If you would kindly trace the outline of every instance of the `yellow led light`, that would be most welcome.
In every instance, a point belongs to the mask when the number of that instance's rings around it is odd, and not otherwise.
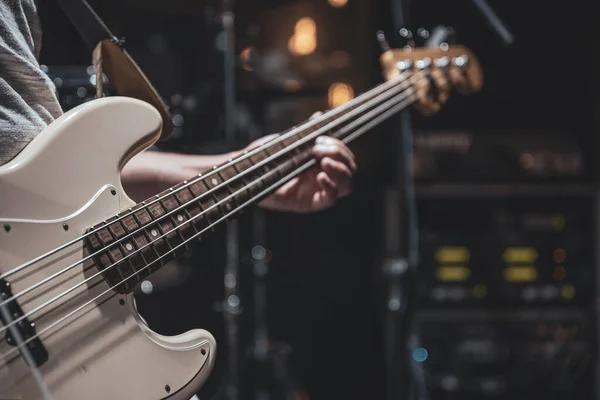
[[[509,282],[529,282],[534,281],[537,277],[537,270],[532,266],[520,266],[518,267],[512,267],[506,268],[503,272],[504,279]]]
[[[439,281],[450,282],[464,281],[468,279],[470,275],[470,269],[465,266],[442,266],[437,268],[436,273],[436,277]]]
[[[339,83],[339,82],[331,85],[328,92],[328,101],[330,109],[333,109],[340,106],[354,98],[354,93],[353,88],[349,85],[345,83]]]
[[[458,263],[465,262],[469,261],[470,257],[470,252],[466,247],[450,246],[445,246],[437,249],[435,253],[435,258],[437,262],[442,263]]]
[[[508,263],[532,263],[537,260],[538,254],[535,248],[529,247],[509,247],[504,250],[503,256],[504,260]]]
[[[566,300],[570,300],[574,298],[576,293],[575,287],[573,285],[569,284],[562,286],[562,297]]]
[[[484,298],[487,294],[487,289],[485,285],[481,284],[478,284],[473,287],[473,296],[478,299],[480,299]]]

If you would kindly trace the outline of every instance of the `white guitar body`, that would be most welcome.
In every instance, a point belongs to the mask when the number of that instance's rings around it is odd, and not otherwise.
[[[154,143],[160,135],[161,121],[159,113],[147,103],[130,98],[110,97],[88,102],[66,113],[43,131],[10,163],[0,167],[0,271],[1,275],[82,235],[85,230],[132,206],[134,202],[124,193],[120,178],[120,170],[131,157]],[[42,307],[29,317],[50,357],[38,370],[54,400],[118,400],[191,399],[210,374],[215,359],[216,345],[213,336],[205,330],[193,330],[177,336],[162,336],[149,329],[136,311],[133,295],[117,295],[100,275],[64,295],[75,285],[99,273],[97,267],[85,262],[17,299],[24,313]],[[4,330],[0,335],[0,399],[43,399],[44,395],[24,359],[14,346],[6,342]],[[87,256],[82,243],[78,242],[43,261],[5,277],[15,295]]]

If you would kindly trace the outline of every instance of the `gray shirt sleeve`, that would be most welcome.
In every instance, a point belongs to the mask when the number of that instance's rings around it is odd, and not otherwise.
[[[34,0],[0,0],[0,166],[10,161],[41,131],[50,123],[63,113],[53,83],[41,69],[38,60],[41,41],[41,28]]]

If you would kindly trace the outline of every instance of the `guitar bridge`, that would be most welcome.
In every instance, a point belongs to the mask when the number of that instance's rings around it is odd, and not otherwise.
[[[0,319],[5,327],[6,331],[5,338],[8,344],[14,347],[16,346],[28,365],[38,367],[44,364],[48,359],[48,353],[37,335],[34,325],[26,318],[22,318],[24,314],[16,299],[12,299],[5,304],[0,305]],[[3,303],[13,296],[10,284],[3,279],[0,279],[0,301]]]

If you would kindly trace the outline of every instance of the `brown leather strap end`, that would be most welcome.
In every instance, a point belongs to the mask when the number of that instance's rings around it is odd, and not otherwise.
[[[95,49],[93,55],[93,62],[96,68],[97,76],[96,82],[97,86],[97,95],[102,96],[102,73],[104,73],[117,95],[122,96],[135,98],[147,102],[156,108],[162,116],[163,124],[160,140],[164,140],[171,134],[172,128],[172,118],[167,106],[158,93],[138,66],[126,51],[120,46],[109,39],[100,42]]]
[[[95,48],[93,52],[93,58],[92,62],[95,68],[96,74],[96,98],[100,98],[104,96],[103,81],[103,69],[102,46],[101,41]]]

